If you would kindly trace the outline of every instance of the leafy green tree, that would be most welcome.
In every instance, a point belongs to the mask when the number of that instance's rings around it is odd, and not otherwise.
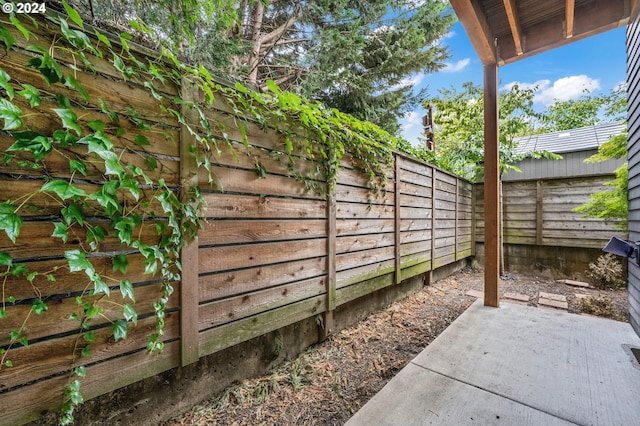
[[[439,90],[440,96],[428,101],[434,108],[434,120],[436,124],[436,142],[437,152],[435,156],[436,163],[443,168],[473,181],[482,177],[484,172],[484,100],[482,87],[469,82],[463,84],[460,92],[455,88]],[[538,156],[557,157],[547,152],[537,152],[526,154],[515,154],[514,138],[533,133],[535,120],[539,116],[533,107],[534,89],[521,89],[517,84],[499,94],[500,157],[501,175],[516,168],[515,163],[528,156],[540,157]]]
[[[151,40],[169,47],[188,62],[206,67],[222,77],[246,83],[267,92],[266,82],[270,79],[284,90],[291,91],[376,124],[395,134],[399,129],[398,120],[421,101],[425,93],[414,94],[410,77],[415,74],[434,71],[442,67],[449,55],[439,42],[450,29],[456,17],[449,5],[439,0],[416,2],[412,0],[259,0],[123,0],[117,3],[110,0],[71,0],[86,13],[120,31],[129,29],[129,21],[139,19],[148,25]]]
[[[557,101],[550,105],[542,116],[542,126],[538,129],[538,133],[545,133],[559,131],[569,130],[593,125],[601,121],[599,115],[601,109],[607,101],[607,98],[602,96],[593,96],[588,93],[586,93],[578,99],[562,101]]]
[[[606,183],[606,185],[612,187],[612,191],[604,191],[592,194],[589,201],[581,206],[577,207],[574,211],[581,213],[588,217],[615,221],[615,226],[623,232],[627,232],[628,222],[628,165],[626,162],[615,171],[616,178]],[[585,160],[586,163],[593,163],[605,161],[609,159],[622,159],[627,157],[627,130],[622,133],[612,137],[598,148],[598,152]],[[605,118],[618,121],[626,117],[627,102],[625,85],[621,85],[611,90],[609,94],[602,96],[602,100]]]

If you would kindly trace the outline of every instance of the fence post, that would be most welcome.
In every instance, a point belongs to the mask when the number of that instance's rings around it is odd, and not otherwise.
[[[458,232],[459,224],[459,180],[456,176],[455,183],[455,217],[454,224],[455,222],[454,239],[454,261],[458,261],[458,246],[459,230]]]
[[[181,263],[182,267],[180,288],[181,294],[180,302],[181,314],[180,320],[181,328],[181,362],[183,366],[196,362],[199,358],[198,331],[198,304],[199,300],[198,281],[198,240],[190,240],[181,250]],[[192,149],[197,149],[195,138],[184,124],[180,124],[180,164],[181,202],[188,203],[190,189],[198,185],[197,161]],[[181,97],[185,101],[180,108],[186,122],[191,124],[198,123],[194,110],[188,105],[196,99],[195,87],[188,81],[183,80],[181,86]]]
[[[402,281],[401,260],[401,253],[400,249],[401,239],[401,219],[400,196],[400,179],[401,173],[399,163],[399,158],[397,154],[394,154],[395,175],[394,200],[394,214],[395,212],[394,225],[395,251],[395,283],[398,284]]]
[[[323,314],[323,325],[320,332],[320,340],[323,341],[331,334],[334,324],[334,319],[333,315],[336,305],[336,236],[337,232],[336,227],[336,211],[335,190],[329,188],[326,199],[327,203],[326,207],[327,217],[327,258],[326,265],[327,269],[326,280],[326,308]],[[330,154],[335,156],[335,153]]]
[[[543,191],[543,181],[539,180],[536,183],[536,245],[542,245],[543,235]]]
[[[436,234],[435,236],[436,228],[436,187],[437,177],[436,179],[437,171],[435,168],[432,168],[431,191],[432,208],[431,209],[431,258],[430,281],[431,283],[431,275],[435,268],[435,250]]]

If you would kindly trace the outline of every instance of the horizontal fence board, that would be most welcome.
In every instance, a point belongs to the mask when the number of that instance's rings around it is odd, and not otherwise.
[[[336,253],[340,254],[358,252],[365,250],[393,246],[395,242],[395,233],[385,233],[383,234],[373,234],[350,236],[341,236],[336,238]]]
[[[388,192],[372,193],[371,190],[365,188],[349,186],[340,184],[337,184],[334,192],[335,200],[339,202],[350,202],[375,205],[393,205],[394,201],[394,193]]]
[[[341,271],[337,271],[336,276],[336,287],[337,289],[355,284],[364,281],[394,272],[395,268],[395,259],[390,259],[383,261],[377,263],[349,269]]]
[[[179,342],[168,342],[161,353],[157,352],[149,353],[145,350],[103,362],[86,368],[86,377],[81,380],[82,396],[87,400],[161,373],[179,365],[180,353],[180,347]],[[52,412],[58,410],[61,404],[61,397],[69,381],[69,377],[65,375],[41,380],[24,389],[20,389],[2,395],[3,405],[2,419],[9,424],[19,424],[36,420],[41,417],[43,412]]]
[[[284,196],[312,199],[318,200],[322,198],[319,194],[311,193],[308,191],[304,183],[286,176],[268,174],[264,177],[260,177],[255,171],[251,171],[240,169],[235,169],[217,166],[211,166],[213,177],[213,189],[219,190],[224,192],[254,194],[259,195]],[[210,186],[208,182],[208,176],[205,170],[200,169],[198,173],[200,186],[206,188]]]
[[[336,221],[336,232],[337,236],[351,235],[374,234],[390,232],[394,232],[394,220],[390,219],[341,219]]]
[[[204,275],[199,277],[199,300],[203,302],[257,291],[266,288],[326,275],[326,258],[319,257],[314,259],[294,260],[283,263],[224,272],[216,274]]]
[[[44,300],[48,307],[48,311],[40,315],[31,313],[31,304],[22,304],[10,306],[6,306],[7,316],[2,319],[2,326],[9,330],[20,330],[23,326],[28,328],[26,335],[30,339],[39,339],[64,333],[72,333],[77,332],[80,326],[79,322],[69,320],[70,313],[75,312],[81,319],[83,315],[83,306],[77,304],[74,297],[50,301]],[[93,327],[110,323],[122,317],[122,308],[121,303],[130,303],[141,317],[146,314],[153,314],[155,310],[153,304],[162,295],[160,283],[141,287],[135,288],[136,302],[134,303],[128,299],[124,301],[119,290],[112,290],[110,296],[99,295],[82,297],[84,302],[91,301],[102,310],[101,314],[90,320],[89,325]],[[170,310],[179,306],[179,284],[175,283],[176,291],[170,296],[167,306]],[[10,333],[1,333],[0,338],[0,347],[8,345],[10,341]]]
[[[0,400],[6,390],[54,375],[72,370],[74,362],[88,365],[126,354],[141,349],[145,349],[150,335],[156,331],[157,318],[153,316],[139,320],[137,325],[130,324],[127,338],[114,343],[113,334],[109,326],[94,330],[95,340],[91,342],[91,355],[82,357],[80,352],[88,343],[81,338],[86,332],[38,342],[25,347],[18,347],[11,350],[10,357],[14,362],[11,368],[3,370],[2,381],[0,385]],[[166,316],[164,334],[159,341],[168,341],[179,337],[179,313],[170,311]]]
[[[317,199],[311,200],[284,198],[255,195],[245,195],[210,193],[204,193],[204,198],[206,205],[204,212],[205,218],[229,218],[294,219],[302,218],[307,219],[326,219],[326,201]]]
[[[380,275],[374,278],[369,279],[365,281],[361,281],[355,284],[338,288],[336,291],[336,305],[339,306],[362,297],[389,286],[393,285],[395,281],[394,273],[389,273],[384,275]]]
[[[336,219],[394,219],[395,217],[393,206],[385,206],[371,205],[355,203],[339,202],[336,206]]]
[[[243,243],[318,238],[327,237],[326,220],[295,220],[287,219],[285,220],[219,220],[209,221],[204,224],[198,235],[199,246],[206,246],[220,244]]]
[[[415,196],[404,194],[400,194],[399,199],[399,205],[402,207],[410,207],[426,209],[431,209],[433,204],[432,200],[429,198],[419,196]]]
[[[204,330],[266,311],[277,308],[326,293],[326,284],[323,276],[253,292],[227,299],[219,300],[201,305],[199,309],[199,330]]]
[[[199,273],[205,273],[236,269],[289,261],[326,256],[326,239],[314,239],[312,240],[301,240],[282,242],[261,243],[229,246],[210,247],[200,248],[199,253]]]
[[[336,257],[336,270],[340,271],[366,265],[379,263],[394,258],[394,247],[382,247],[384,248],[373,249],[359,252],[342,254]]]
[[[314,316],[324,311],[326,297],[322,295],[256,315],[204,331],[199,333],[200,358],[202,357],[286,326]]]

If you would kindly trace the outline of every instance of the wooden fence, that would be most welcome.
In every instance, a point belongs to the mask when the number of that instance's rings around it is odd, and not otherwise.
[[[504,243],[529,245],[601,249],[613,235],[625,239],[625,234],[617,230],[614,223],[592,218],[585,218],[583,214],[574,212],[573,209],[582,205],[590,199],[592,193],[612,190],[605,183],[614,179],[614,174],[605,176],[588,176],[557,179],[506,182],[502,183],[503,229]],[[483,185],[475,185],[476,213],[476,240],[480,242],[484,241],[483,200]]]
[[[126,276],[136,290],[137,326],[130,325],[128,338],[114,342],[109,322],[122,316],[122,294],[115,284],[108,295],[95,296],[104,311],[90,321],[90,330],[78,329],[78,322],[67,318],[72,311],[82,318],[85,306],[76,302],[87,291],[86,272],[70,273],[64,254],[85,244],[85,228],[72,226],[66,244],[51,236],[66,204],[39,190],[46,180],[70,180],[74,174],[68,159],[90,159],[86,146],[60,146],[45,159],[45,169],[24,168],[15,161],[0,164],[0,200],[25,200],[18,212],[24,222],[16,245],[0,232],[0,250],[33,271],[50,271],[29,281],[23,275],[3,277],[2,292],[6,318],[0,318],[0,343],[12,365],[0,367],[0,424],[21,424],[60,407],[75,365],[86,365],[86,377],[80,379],[83,398],[92,398],[181,365],[189,364],[204,356],[309,317],[322,315],[326,329],[330,327],[332,310],[345,303],[473,254],[473,185],[423,163],[397,154],[382,191],[372,197],[368,177],[346,156],[340,168],[335,191],[325,196],[307,190],[276,158],[284,149],[283,135],[251,122],[245,123],[249,147],[242,143],[244,136],[234,124],[233,110],[220,94],[207,114],[223,124],[238,153],[237,157],[225,151],[216,156],[212,167],[217,183],[209,186],[207,173],[197,170],[191,150],[193,136],[174,116],[159,108],[157,98],[145,88],[145,75],[127,79],[108,60],[87,54],[96,70],[85,70],[67,51],[54,49],[53,30],[42,22],[28,42],[11,26],[17,45],[33,45],[54,51],[66,74],[72,73],[88,92],[89,102],[80,93],[59,84],[46,85],[37,69],[25,66],[34,55],[22,49],[8,49],[0,65],[10,76],[16,91],[27,83],[43,91],[42,102],[34,106],[18,95],[12,100],[25,114],[24,127],[47,134],[62,125],[54,112],[57,94],[68,97],[84,131],[93,119],[112,124],[115,113],[118,123],[105,129],[124,164],[156,164],[151,178],[178,190],[184,182],[199,183],[206,201],[205,224],[197,240],[182,250],[182,281],[172,283],[174,290],[167,303],[163,352],[147,353],[146,344],[156,325],[153,305],[163,289],[160,280],[145,273],[144,257],[110,237],[100,243],[89,259],[97,272],[120,279],[120,272],[114,271],[114,258],[126,256],[129,266]],[[91,194],[103,179],[105,170],[89,167],[83,179],[73,179],[76,186]],[[132,230],[144,243],[158,239],[154,225],[168,219],[158,215],[153,221]],[[155,88],[162,96],[200,96],[168,82]],[[31,309],[36,296],[46,302],[49,310],[37,316]],[[0,132],[0,147],[4,152],[15,140],[6,132]],[[28,346],[14,342],[10,332],[18,331],[28,338]],[[109,226],[109,217],[86,218],[91,224]],[[91,342],[92,354],[79,360],[79,352]],[[261,178],[256,172],[256,158],[264,168]],[[308,168],[315,166],[304,162],[297,167]],[[139,143],[143,135],[151,144]],[[152,192],[153,184],[140,189]]]

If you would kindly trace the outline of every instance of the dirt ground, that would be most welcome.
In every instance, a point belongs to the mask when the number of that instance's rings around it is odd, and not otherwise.
[[[470,290],[483,291],[483,270],[467,269],[427,286],[404,300],[396,302],[383,311],[377,312],[355,326],[338,332],[322,343],[308,349],[296,359],[285,363],[262,377],[244,381],[228,388],[216,398],[199,405],[183,415],[168,422],[164,426],[193,425],[342,425],[412,359],[429,344],[474,301],[475,297],[465,294]],[[530,296],[529,306],[538,306],[538,292],[566,295],[570,313],[598,315],[627,322],[627,289],[599,289],[575,287],[547,278],[510,274],[502,280],[500,293],[517,293]]]

